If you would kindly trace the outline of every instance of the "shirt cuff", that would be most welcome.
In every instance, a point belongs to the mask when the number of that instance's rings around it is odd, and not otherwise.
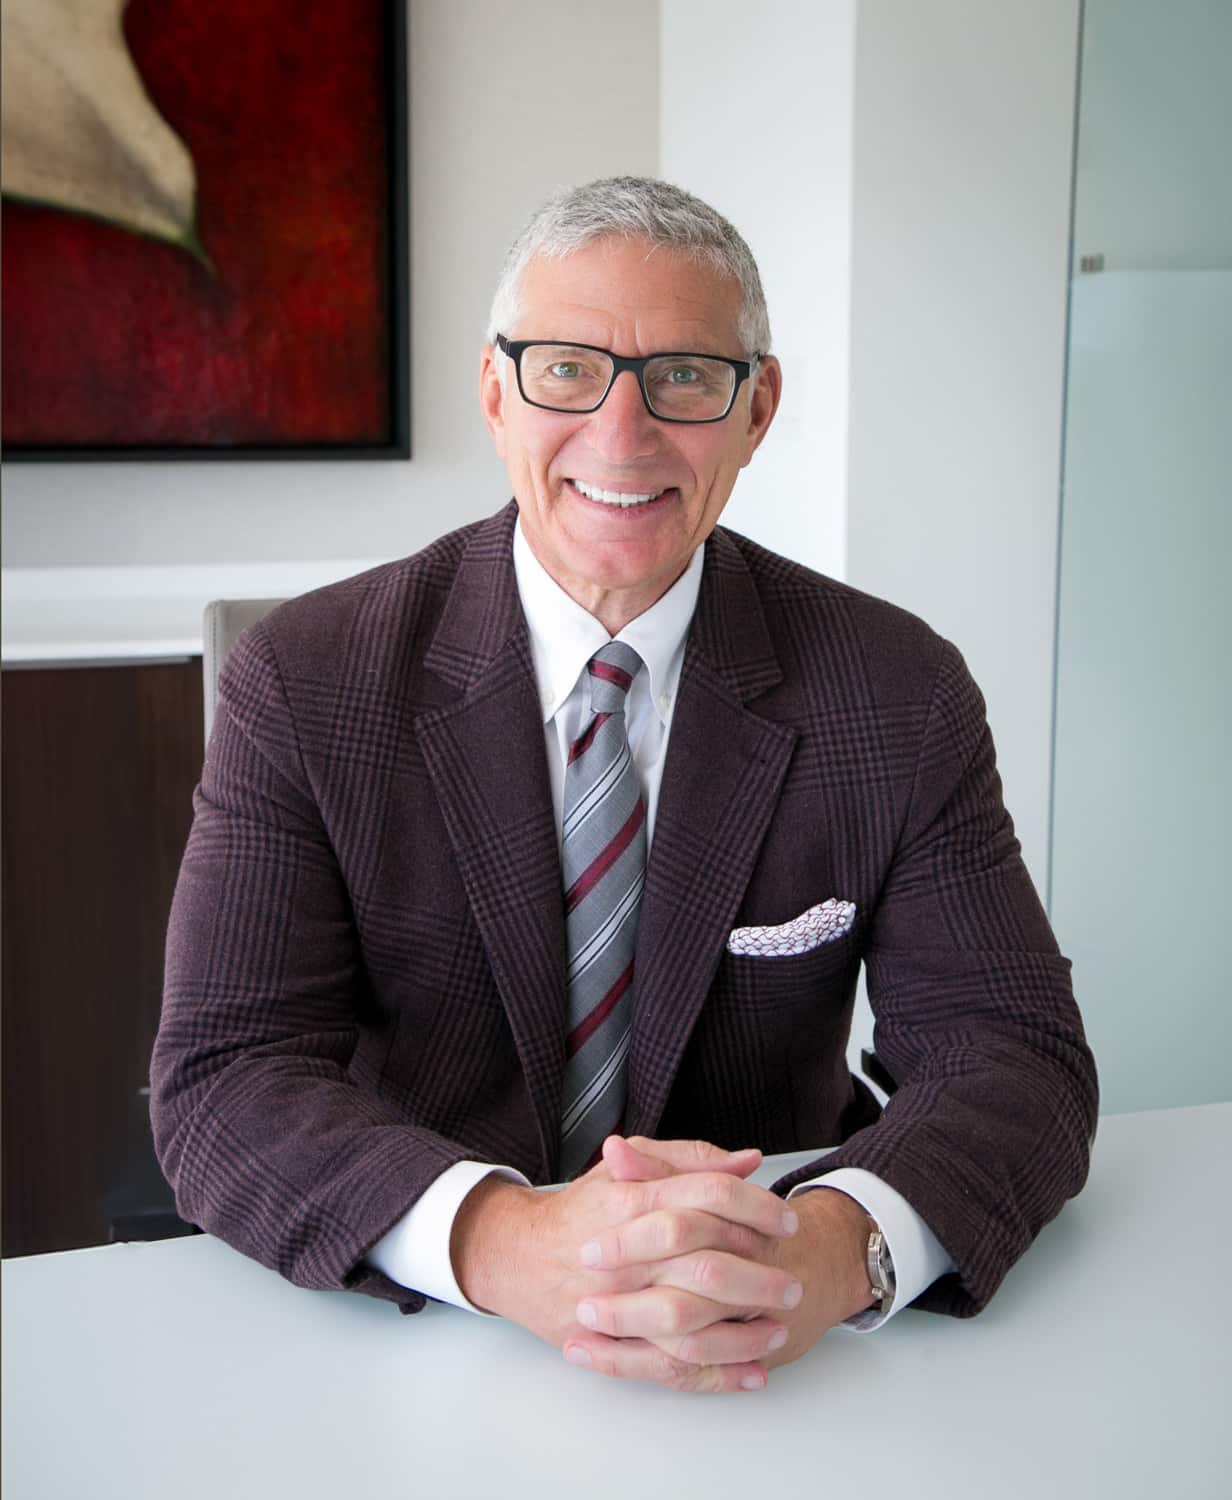
[[[873,1331],[917,1297],[940,1276],[956,1269],[956,1265],[926,1223],[902,1195],[874,1174],[860,1168],[841,1168],[796,1186],[788,1196],[821,1187],[842,1191],[861,1205],[876,1222],[885,1239],[894,1268],[896,1288],[891,1304],[865,1310],[846,1320],[844,1325],[862,1332]]]
[[[365,1258],[368,1264],[402,1286],[485,1317],[495,1316],[472,1304],[461,1291],[453,1272],[450,1249],[453,1222],[463,1201],[477,1184],[493,1174],[528,1187],[531,1182],[516,1169],[463,1160],[446,1169],[421,1195],[403,1217],[370,1249]]]

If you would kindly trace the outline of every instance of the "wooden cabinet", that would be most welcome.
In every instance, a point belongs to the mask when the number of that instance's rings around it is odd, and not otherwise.
[[[132,1208],[135,1194],[163,1191],[153,1169],[144,1092],[160,1003],[165,928],[178,867],[191,821],[191,798],[202,761],[201,661],[3,670],[3,1254],[20,1255],[105,1243],[116,1214]]]

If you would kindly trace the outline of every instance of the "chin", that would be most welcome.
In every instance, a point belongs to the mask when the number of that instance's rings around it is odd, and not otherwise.
[[[625,596],[632,601],[637,601],[639,612],[647,608],[666,592],[684,569],[685,563],[675,567],[613,567],[609,561],[607,566],[596,564],[577,570],[576,576],[584,578],[588,587],[605,594]]]

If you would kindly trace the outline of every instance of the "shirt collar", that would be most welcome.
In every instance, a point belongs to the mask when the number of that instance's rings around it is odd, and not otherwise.
[[[517,587],[528,629],[544,724],[550,722],[567,699],[590,657],[611,639],[602,624],[574,601],[543,568],[524,537],[519,518],[514,528],[513,557]],[[683,662],[685,641],[700,591],[705,544],[697,546],[683,574],[659,600],[627,625],[615,638],[633,648],[645,663],[652,706],[664,724],[668,724]]]

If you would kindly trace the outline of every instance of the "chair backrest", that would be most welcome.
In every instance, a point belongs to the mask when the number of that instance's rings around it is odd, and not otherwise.
[[[241,633],[282,603],[283,599],[261,599],[257,600],[219,600],[208,603],[204,612],[203,656],[204,733],[207,745],[211,733],[216,706],[218,677],[227,655]]]

